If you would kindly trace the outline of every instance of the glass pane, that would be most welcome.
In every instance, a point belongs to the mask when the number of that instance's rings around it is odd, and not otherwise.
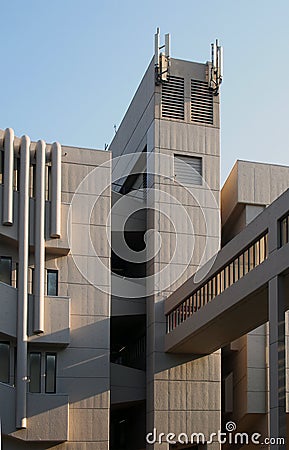
[[[5,284],[11,285],[12,275],[12,259],[9,257],[0,257],[0,282],[7,283]]]
[[[46,354],[46,376],[45,381],[46,379],[45,386],[45,392],[48,393],[55,393],[56,391],[56,354]]]
[[[50,296],[57,296],[58,294],[58,271],[54,270],[47,270],[47,295]]]
[[[9,383],[10,369],[10,350],[9,343],[4,342],[0,342],[0,382],[5,383]]]
[[[29,358],[30,381],[29,386],[29,391],[32,393],[40,393],[41,391],[41,353],[30,353]]]

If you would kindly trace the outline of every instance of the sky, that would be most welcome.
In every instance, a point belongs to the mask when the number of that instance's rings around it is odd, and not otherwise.
[[[154,53],[154,35],[156,27],[160,27],[162,36],[169,32],[171,36],[171,57],[204,62],[210,59],[210,45],[217,37],[224,48],[224,78],[221,90],[221,169],[223,182],[237,159],[260,161],[289,165],[288,131],[289,121],[289,0],[246,0],[238,1],[230,0],[208,1],[192,0],[173,1],[101,0],[0,0],[1,10],[0,45],[1,51],[0,74],[0,128],[12,127],[17,135],[28,134],[32,140],[44,139],[48,142],[58,141],[62,144],[101,149],[113,139],[114,125],[118,126]]]

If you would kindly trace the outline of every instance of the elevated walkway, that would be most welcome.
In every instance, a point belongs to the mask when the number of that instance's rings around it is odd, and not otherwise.
[[[219,252],[213,264],[209,263],[200,270],[206,274],[206,268],[212,267],[199,283],[195,283],[195,275],[165,300],[165,311],[167,322],[167,333],[165,339],[165,348],[167,352],[176,353],[209,354],[231,342],[269,320],[268,295],[268,283],[277,276],[282,276],[286,292],[288,287],[289,257],[289,233],[288,228],[289,218],[289,191],[286,191],[251,223]],[[285,294],[285,309],[289,309],[289,296]]]

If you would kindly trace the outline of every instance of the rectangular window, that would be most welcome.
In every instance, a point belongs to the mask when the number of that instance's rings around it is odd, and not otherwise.
[[[55,393],[56,391],[56,354],[54,353],[46,353],[45,356],[45,392],[48,393]]]
[[[54,270],[48,269],[47,272],[47,295],[50,296],[58,296],[58,270]]]
[[[36,195],[36,166],[35,163],[32,167],[31,180],[32,187],[31,185],[32,197],[34,197],[35,199]]]
[[[10,346],[8,342],[0,342],[0,382],[5,383],[9,383],[10,373]]]
[[[4,152],[0,150],[0,184],[3,184],[4,178]]]
[[[30,375],[29,392],[34,393],[40,393],[41,391],[41,353],[39,352],[33,352],[29,354],[29,371]]]
[[[175,155],[174,158],[174,172],[175,180],[181,184],[188,185],[202,185],[202,158],[198,157]]]
[[[11,257],[7,257],[1,256],[0,259],[0,281],[9,285],[12,285],[12,259]]]
[[[13,180],[13,189],[19,191],[20,189],[20,158],[15,157],[14,159],[14,163]]]
[[[45,199],[47,200],[51,200],[51,166],[47,165],[45,167],[46,174],[45,179]]]

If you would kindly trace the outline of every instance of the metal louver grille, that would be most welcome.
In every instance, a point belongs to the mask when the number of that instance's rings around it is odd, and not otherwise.
[[[186,185],[202,185],[202,158],[198,157],[194,157],[184,156],[175,155],[174,160],[174,167],[175,179],[180,183]]]
[[[208,124],[213,124],[213,93],[209,89],[207,82],[203,81],[195,80],[191,80],[191,120],[196,122]]]
[[[184,78],[174,76],[170,76],[169,81],[163,83],[162,88],[162,117],[184,120]]]

